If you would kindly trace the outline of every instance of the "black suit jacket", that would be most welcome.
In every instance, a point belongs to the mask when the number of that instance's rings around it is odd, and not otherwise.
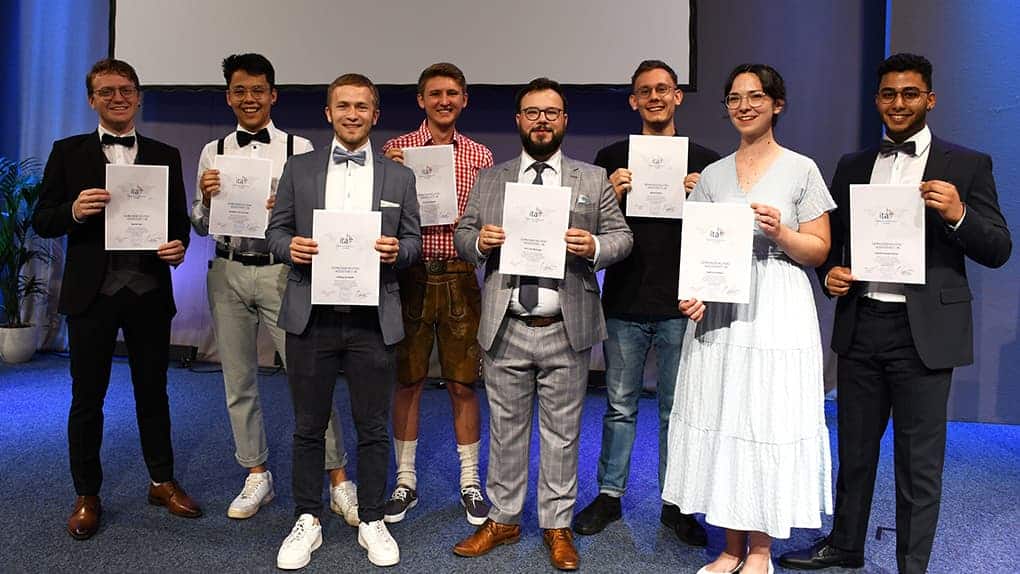
[[[105,188],[105,166],[108,162],[103,152],[97,130],[55,142],[45,168],[40,196],[32,218],[33,227],[40,236],[50,239],[67,235],[67,248],[65,268],[58,309],[62,314],[73,315],[83,312],[97,296],[105,278],[108,256],[104,240],[105,213],[94,215],[79,224],[72,218],[72,204],[82,190],[90,188]],[[143,136],[138,136],[136,164],[169,166],[168,240],[180,239],[187,248],[190,230],[179,150],[173,147]],[[144,271],[157,279],[160,293],[171,316],[175,312],[169,266],[153,252],[146,252]]]
[[[922,180],[943,180],[954,184],[967,209],[964,220],[955,232],[945,224],[935,209],[926,208],[926,283],[922,285],[905,285],[907,311],[914,344],[923,363],[930,369],[952,368],[973,363],[972,296],[966,276],[965,256],[986,267],[999,268],[1009,259],[1012,245],[1009,230],[1000,210],[989,156],[933,137]],[[829,270],[836,266],[850,267],[850,230],[849,185],[869,183],[878,152],[876,147],[842,157],[834,175],[831,192],[838,207],[830,216],[832,246],[826,262],[816,270],[821,284]],[[862,283],[855,283],[847,295],[838,298],[831,348],[838,353],[846,353],[853,339],[857,302],[863,291]]]

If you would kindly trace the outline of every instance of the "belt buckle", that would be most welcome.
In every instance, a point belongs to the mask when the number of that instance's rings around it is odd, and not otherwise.
[[[438,274],[445,273],[446,269],[445,261],[439,260],[429,260],[425,262],[425,266],[427,273],[434,274]]]

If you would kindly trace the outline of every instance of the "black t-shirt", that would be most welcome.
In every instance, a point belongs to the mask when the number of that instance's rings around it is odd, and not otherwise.
[[[606,269],[604,277],[602,304],[606,316],[632,321],[658,320],[682,317],[678,309],[677,294],[682,220],[627,216],[626,221],[633,233],[633,248],[628,257]],[[627,167],[630,139],[624,139],[602,149],[597,153],[594,163],[606,169],[608,176],[618,169]],[[688,169],[690,173],[703,171],[706,166],[720,159],[719,153],[691,142],[688,151]],[[620,204],[621,210],[626,212],[626,194]]]

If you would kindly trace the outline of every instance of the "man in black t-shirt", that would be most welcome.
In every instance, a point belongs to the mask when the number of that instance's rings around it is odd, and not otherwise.
[[[659,493],[662,489],[667,457],[668,428],[681,349],[687,322],[677,308],[677,290],[682,220],[626,216],[626,220],[634,235],[634,246],[629,257],[605,270],[602,304],[607,321],[608,339],[603,343],[606,362],[607,408],[603,422],[603,437],[598,469],[599,496],[574,518],[574,530],[580,534],[594,534],[621,517],[620,498],[625,491],[636,428],[636,419],[646,357],[650,348],[655,347],[658,370],[657,390],[659,402]],[[630,107],[641,115],[643,135],[675,136],[674,113],[683,98],[675,71],[663,61],[647,60],[642,62],[632,76],[632,93],[629,97]],[[624,139],[599,150],[594,163],[606,169],[622,210],[626,213],[626,196],[631,188],[631,173],[627,166],[630,140]],[[696,546],[705,546],[705,530],[692,516],[681,514],[677,507],[664,503],[660,520],[685,543]],[[717,153],[691,142],[688,149],[688,174],[683,183],[688,193],[693,189],[703,168],[721,158]]]

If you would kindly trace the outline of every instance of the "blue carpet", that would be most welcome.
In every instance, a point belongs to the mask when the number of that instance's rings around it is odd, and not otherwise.
[[[245,472],[236,465],[220,373],[170,369],[170,387],[177,478],[204,507],[205,517],[195,520],[180,519],[145,503],[147,476],[141,457],[126,361],[115,361],[105,412],[103,525],[97,537],[85,542],[74,541],[63,530],[74,497],[66,455],[66,415],[70,397],[67,358],[43,354],[27,365],[0,365],[0,523],[6,525],[0,543],[0,572],[211,572],[274,572],[277,548],[293,524],[290,490],[290,435],[293,421],[285,375],[264,376],[260,386],[278,498],[248,521],[226,519],[226,507],[241,488]],[[950,424],[942,513],[930,572],[1010,572],[1020,570],[1020,561],[1013,552],[1020,515],[1020,427],[958,423]],[[524,532],[521,542],[472,560],[453,556],[451,546],[472,531],[458,503],[458,465],[446,391],[431,388],[423,394],[418,460],[420,504],[390,530],[401,548],[401,562],[393,572],[552,572],[538,529],[534,502],[538,444],[533,440],[529,495],[522,521]],[[660,504],[656,494],[655,402],[648,397],[641,400],[638,434],[628,493],[623,502],[624,518],[596,536],[577,538],[584,571],[634,573],[654,572],[693,573],[723,547],[723,531],[709,527],[709,550],[687,548],[658,522]],[[828,572],[895,573],[895,533],[890,530],[875,540],[876,528],[895,526],[890,436],[887,432],[877,483],[865,569]],[[333,514],[324,519],[324,542],[304,572],[358,572],[372,569],[352,529]],[[596,496],[595,470],[600,442],[604,394],[593,390],[586,400],[581,439],[579,509]],[[823,517],[824,531],[795,531],[791,539],[774,543],[774,555],[806,544],[829,529],[832,517]],[[355,448],[345,384],[338,384],[336,396],[349,449]],[[835,452],[834,405],[827,405],[827,414]],[[358,462],[353,454],[348,469],[356,479]],[[487,456],[482,448],[483,477]]]

